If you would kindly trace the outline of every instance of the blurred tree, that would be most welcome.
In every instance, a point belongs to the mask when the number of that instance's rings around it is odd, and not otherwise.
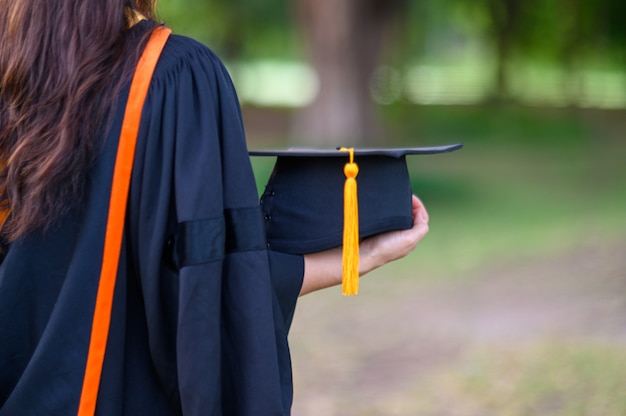
[[[487,9],[491,18],[493,35],[496,46],[496,70],[494,98],[498,101],[505,101],[509,99],[509,87],[507,81],[507,65],[510,61],[510,58],[513,51],[516,38],[523,25],[523,12],[522,8],[530,2],[527,0],[487,0]]]
[[[493,102],[500,103],[514,100],[509,79],[510,73],[514,72],[518,63],[540,62],[562,68],[562,89],[567,100],[572,104],[579,102],[582,90],[580,73],[584,65],[588,65],[590,56],[597,52],[603,33],[601,14],[605,2],[614,0],[476,0],[472,2],[461,0],[450,0],[451,4],[478,16],[482,15],[487,17],[487,23],[484,27],[484,42],[492,46],[495,65],[493,89],[488,99]]]
[[[523,40],[529,32],[534,31],[535,27],[532,21],[533,11],[536,7],[539,0],[474,0],[470,2],[463,0],[448,0],[443,2],[449,15],[463,15],[468,26],[474,25],[479,31],[483,43],[490,48],[494,63],[494,74],[493,85],[486,100],[491,102],[500,103],[513,100],[509,78],[509,72],[511,64],[524,47]]]
[[[296,115],[293,129],[299,140],[336,145],[374,143],[381,140],[380,126],[369,89],[371,77],[380,61],[382,52],[395,21],[402,16],[408,5],[407,0],[295,0],[295,15],[301,29],[311,62],[318,74],[320,83],[319,93],[312,104]]]
[[[622,68],[626,71],[626,24],[624,24],[624,18],[626,15],[626,2],[623,0],[600,0],[603,5],[601,12],[601,25],[606,28],[605,33],[606,39],[611,46],[614,54],[617,58]]]
[[[565,101],[571,106],[577,106],[585,101],[584,96],[589,93],[589,85],[585,85],[584,72],[594,68],[610,66],[610,62],[615,60],[615,52],[623,51],[626,38],[626,27],[622,22],[622,17],[626,11],[626,3],[620,0],[531,0],[531,7],[525,9],[523,24],[515,42],[518,53],[527,61],[537,60],[555,65],[561,70],[562,89]]]
[[[568,10],[562,14],[559,27],[562,34],[557,50],[556,57],[560,61],[564,72],[563,81],[563,88],[566,100],[570,106],[576,106],[581,102],[581,97],[584,93],[584,87],[580,75],[584,62],[589,59],[594,48],[598,48],[599,36],[602,32],[600,15],[601,1],[577,0],[560,0],[561,10]]]

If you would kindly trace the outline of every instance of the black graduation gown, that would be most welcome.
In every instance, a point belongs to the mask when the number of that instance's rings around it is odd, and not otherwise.
[[[246,147],[238,101],[228,74],[216,56],[204,46],[186,37],[171,36],[159,61],[146,100],[139,133],[110,328],[96,411],[100,415],[289,415],[292,392],[290,360],[286,337],[303,275],[303,258],[266,251],[258,199]],[[125,87],[113,115],[112,127],[89,174],[84,202],[45,233],[35,231],[9,246],[0,270],[0,416],[76,414],[84,374],[101,260],[113,169],[123,111],[128,91]]]

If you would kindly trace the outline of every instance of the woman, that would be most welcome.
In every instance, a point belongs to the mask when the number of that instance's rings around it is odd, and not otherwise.
[[[142,113],[103,369],[98,383],[96,413],[103,415],[271,415],[288,414],[291,403],[291,373],[286,335],[298,295],[340,283],[341,255],[338,249],[301,257],[266,251],[258,213],[258,201],[247,153],[236,94],[221,62],[207,48],[187,38],[171,35],[159,59]],[[153,0],[54,1],[0,1],[0,206],[2,210],[3,259],[0,272],[0,415],[75,415],[84,395],[84,373],[89,348],[113,168],[125,103],[134,66],[151,32],[156,27]],[[362,242],[362,274],[408,253],[428,231],[426,210],[414,197],[414,228],[377,236]]]

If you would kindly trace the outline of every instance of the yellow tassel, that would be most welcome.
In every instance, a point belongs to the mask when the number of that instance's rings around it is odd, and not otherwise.
[[[340,150],[350,152],[350,161],[344,165],[344,173],[346,177],[344,188],[344,219],[343,242],[343,270],[342,289],[343,295],[348,296],[356,295],[358,293],[359,279],[359,231],[358,208],[357,186],[356,177],[359,171],[358,165],[354,161],[354,149],[341,148]]]

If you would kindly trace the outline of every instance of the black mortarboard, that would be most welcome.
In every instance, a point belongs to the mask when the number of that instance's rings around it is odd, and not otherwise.
[[[344,217],[349,209],[346,205],[349,197],[344,201],[344,188],[350,180],[346,180],[348,165],[354,166],[352,175],[357,172],[358,226],[356,238],[363,238],[388,231],[411,228],[413,223],[411,198],[412,191],[405,155],[423,155],[449,152],[462,148],[462,143],[444,146],[383,149],[338,149],[330,150],[299,148],[283,150],[263,150],[249,151],[252,156],[276,156],[277,160],[261,199],[261,204],[266,224],[267,241],[270,249],[293,254],[307,254],[340,246],[345,242]],[[352,151],[355,165],[349,164],[351,156]]]

